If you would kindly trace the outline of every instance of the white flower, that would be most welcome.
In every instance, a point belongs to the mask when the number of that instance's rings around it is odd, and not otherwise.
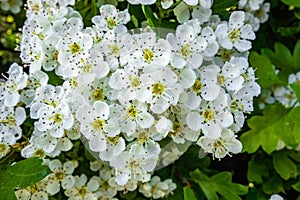
[[[25,121],[26,117],[25,109],[22,107],[18,107],[15,109],[12,107],[5,107],[4,109],[0,111],[0,143],[5,143],[11,145],[15,144],[17,140],[21,138],[22,134],[22,130],[19,126]]]
[[[123,25],[130,21],[130,16],[127,9],[123,11],[118,12],[115,6],[110,4],[105,4],[107,5],[102,5],[100,8],[100,16],[96,16],[92,18],[92,21],[97,27],[106,31],[109,30],[114,30],[118,33],[126,31],[128,29]]]
[[[176,30],[176,35],[169,33],[166,38],[170,44],[174,53],[171,54],[171,58],[170,62],[173,67],[181,69],[182,68],[186,65],[192,69],[199,68],[202,63],[203,57],[202,53],[207,46],[207,44],[206,40],[199,36],[198,35],[201,29],[200,26],[196,28],[186,23],[187,24],[179,25]]]
[[[126,60],[128,60],[127,56],[130,51],[132,51],[135,46],[135,43],[133,38],[132,35],[127,32],[123,32],[117,34],[112,31],[107,31],[109,32],[105,33],[103,37],[104,37],[102,42],[100,43],[95,44],[94,49],[95,52],[99,52],[99,51],[103,54],[106,61],[108,62],[110,69],[114,70],[120,67],[120,66],[124,66],[128,61]]]
[[[60,191],[60,187],[61,185],[63,189],[68,189],[72,188],[75,182],[75,178],[72,175],[73,172],[75,168],[75,166],[73,161],[68,161],[63,164],[57,159],[53,160],[51,160],[49,164],[48,163],[50,170],[53,172],[47,176],[48,180],[47,184],[46,189],[49,194],[53,195],[59,192]]]
[[[60,64],[61,69],[59,69],[61,73],[58,74],[64,77],[73,77],[78,75],[79,71],[79,67],[82,66],[82,60],[84,61],[88,58],[89,54],[88,50],[92,47],[93,43],[93,41],[90,35],[84,33],[76,27],[77,28],[70,28],[68,31],[66,36],[61,38],[56,47],[59,51],[58,56],[58,61]]]
[[[46,177],[45,179],[44,179],[37,183],[24,189],[19,189],[15,191],[16,198],[19,200],[47,200],[49,199],[49,195],[46,190],[46,186],[48,181]]]
[[[150,110],[157,114],[163,113],[170,105],[170,104],[174,105],[178,103],[179,96],[182,91],[182,89],[177,82],[178,78],[176,74],[168,67],[153,67],[151,68],[145,68],[143,73],[140,79],[142,84],[141,89],[136,92],[136,97],[138,101],[150,103]]]
[[[42,46],[42,42],[38,36],[28,37],[30,36],[24,36],[26,37],[22,38],[21,48],[21,52],[20,56],[23,62],[29,65],[30,67],[30,74],[33,74],[40,70],[42,65],[44,55],[43,53]]]
[[[151,32],[147,31],[149,32],[143,32],[138,34],[134,34],[133,37],[135,41],[135,48],[132,48],[131,52],[128,52],[128,64],[138,69],[145,68],[149,67],[153,65],[165,66],[169,63],[171,47],[168,41],[160,37],[157,41],[157,36],[155,32]]]
[[[236,137],[234,133],[229,129],[223,129],[221,134],[220,137],[213,139],[209,137],[205,136],[200,137],[200,138],[197,143],[205,152],[211,153],[213,154],[213,158],[217,158],[219,159],[231,154],[232,153],[237,154],[235,153],[240,153],[242,149],[242,145],[240,141],[234,138]]]
[[[47,74],[41,71],[39,71],[34,74],[29,75],[26,86],[21,92],[21,101],[27,105],[28,106],[31,104],[34,99],[36,95],[37,89],[42,86],[45,86],[47,83],[49,78]]]
[[[197,131],[202,130],[203,134],[209,138],[215,139],[216,138],[220,137],[223,128],[227,128],[233,124],[233,117],[231,113],[225,109],[228,104],[228,98],[224,90],[221,90],[220,94],[219,95],[214,101],[210,102],[206,102],[202,101],[202,102],[199,109],[200,112],[192,112],[188,113],[186,119],[188,127],[192,130]]]
[[[291,84],[295,83],[300,84],[300,71],[294,74],[290,74],[288,78],[288,83]]]
[[[151,176],[150,174],[154,169],[156,165],[158,159],[158,155],[156,152],[155,154],[149,153],[140,145],[139,144],[135,144],[133,145],[132,145],[129,151],[125,151],[123,152],[118,156],[114,158],[110,161],[110,165],[113,166],[116,170],[116,180],[119,185],[125,185],[131,178],[135,180],[144,182],[149,181]]]
[[[273,196],[272,194],[269,200],[283,200],[285,199],[281,196],[277,194],[273,194]]]
[[[85,174],[81,174],[81,176],[74,176],[75,180],[74,186],[70,189],[65,190],[65,195],[71,199],[78,199],[82,200],[86,199],[91,200],[97,200],[97,196],[96,196],[95,192],[98,188],[93,179],[88,182],[86,181],[88,180],[86,175]],[[91,184],[92,183],[94,184]]]
[[[9,74],[9,78],[3,83],[1,83],[2,85],[1,90],[2,88],[0,99],[4,99],[4,105],[8,107],[11,107],[16,106],[20,99],[20,96],[19,91],[24,88],[26,87],[27,79],[28,79],[28,75],[24,72],[22,67],[15,63],[10,66],[10,67],[7,73]]]
[[[173,163],[178,159],[180,158],[180,156],[185,152],[180,151],[177,147],[177,145],[172,145],[171,149],[168,151],[166,151],[164,147],[162,150],[161,158],[161,162],[163,166],[163,167],[167,166]]]
[[[35,102],[31,105],[30,110],[30,116],[34,119],[38,119],[35,125],[39,131],[44,131],[51,130],[50,133],[53,137],[63,137],[65,129],[69,129],[72,127],[74,120],[70,110],[69,106],[65,101],[64,96],[64,92],[63,88],[59,86],[55,87],[51,85],[46,85],[39,88],[36,95]]]
[[[105,102],[101,101],[96,101],[92,106],[88,104],[85,104],[79,107],[76,113],[76,117],[80,122],[81,123],[80,128],[81,133],[87,138],[89,144],[89,148],[93,151],[95,152],[99,152],[103,151],[107,149],[106,133],[107,121],[109,117],[109,108],[107,104]],[[115,137],[121,131],[117,129],[117,133],[114,133],[114,135],[108,135],[108,137]]]
[[[244,82],[244,78],[241,75],[242,65],[236,65],[233,61],[231,62],[227,62],[222,66],[220,74],[218,76],[218,84],[225,87],[228,91],[236,91],[242,88]],[[248,60],[244,59],[246,63],[248,62],[246,61]]]
[[[259,19],[260,23],[264,23],[269,19],[269,15],[268,14],[270,11],[271,4],[268,2],[265,3],[261,6],[259,10],[258,10],[254,13],[255,17]]]
[[[275,100],[279,102],[283,105],[287,107],[292,107],[297,101],[296,95],[295,94],[289,87],[285,87],[281,86],[282,87],[276,87],[274,91],[274,96]]]
[[[147,104],[138,102],[139,101],[133,101],[132,103],[128,103],[124,105],[117,104],[113,104],[110,106],[111,114],[111,119],[113,119],[117,121],[119,125],[121,130],[129,136],[133,135],[136,131],[137,128],[149,128],[153,125],[154,121],[154,117],[148,112],[148,108]]]
[[[109,86],[113,89],[115,90],[116,99],[123,103],[136,99],[136,93],[141,87],[140,73],[138,69],[127,65],[122,69],[117,69],[110,77],[109,82]]]
[[[144,183],[139,186],[139,192],[140,192],[145,196],[148,198],[158,199],[160,198],[164,198],[170,194],[171,194],[174,192],[172,191],[176,189],[176,184],[171,181],[173,180],[169,179],[164,180],[166,181],[161,181],[161,179],[157,176],[153,176],[149,182]]]
[[[238,51],[243,52],[249,50],[251,47],[251,42],[247,40],[251,40],[255,39],[255,35],[250,24],[244,24],[245,18],[245,13],[242,11],[234,11],[230,16],[229,23],[227,24],[221,24],[217,26],[216,33],[217,38],[220,45],[221,46],[226,49],[232,49],[234,46]]]

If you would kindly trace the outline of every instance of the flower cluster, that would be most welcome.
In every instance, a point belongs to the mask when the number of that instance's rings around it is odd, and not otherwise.
[[[13,145],[22,135],[21,125],[26,118],[25,107],[34,123],[34,128],[28,142],[21,152],[23,157],[37,156],[51,158],[47,162],[52,172],[38,190],[42,197],[46,193],[51,196],[57,194],[62,187],[65,191],[65,195],[71,199],[111,199],[121,190],[132,191],[137,188],[138,182],[142,182],[139,191],[149,198],[162,198],[171,193],[177,186],[170,180],[160,181],[159,177],[150,177],[158,164],[165,166],[173,162],[185,151],[190,143],[194,142],[201,147],[203,151],[218,159],[241,151],[243,145],[236,138],[236,133],[243,127],[245,114],[253,110],[253,97],[260,95],[260,87],[255,81],[254,71],[248,62],[248,51],[255,36],[253,28],[247,21],[247,13],[240,10],[232,12],[228,21],[223,21],[211,12],[212,1],[184,1],[176,6],[185,5],[193,5],[191,16],[183,18],[178,22],[184,22],[173,31],[146,27],[138,30],[128,31],[125,25],[131,20],[128,10],[118,11],[115,6],[109,4],[100,6],[100,14],[92,18],[92,27],[85,27],[81,15],[71,7],[75,1],[28,0],[26,16],[20,48],[22,61],[29,70],[28,74],[24,72],[22,67],[14,63],[9,70],[7,79],[0,85],[0,144]],[[72,149],[74,140],[81,138],[88,149],[100,160],[108,165],[92,163],[90,168],[94,171],[100,170],[100,175],[89,178],[84,174],[73,176],[72,174],[76,166],[72,160],[62,163],[55,157]],[[163,150],[159,144],[163,141],[171,140],[170,149]],[[134,4],[152,4],[154,1],[128,1]],[[162,1],[165,8],[172,5],[172,1]],[[32,195],[29,191],[21,190],[16,194]],[[248,4],[241,1],[240,6],[248,9]],[[264,5],[258,4],[259,10]],[[250,6],[251,12],[256,10]]]
[[[259,99],[259,105],[260,109],[264,108],[266,104],[273,104],[277,102],[281,104],[287,108],[290,108],[294,106],[299,106],[296,95],[290,86],[292,84],[300,84],[300,72],[296,72],[298,73],[289,74],[287,82],[288,82],[288,86],[276,85],[272,86],[271,88],[262,90],[262,92]]]
[[[156,199],[163,198],[169,195],[170,194],[172,194],[172,191],[176,188],[176,184],[173,183],[171,179],[167,179],[163,181],[162,182],[158,176],[153,176],[150,181],[141,185],[140,184],[139,191],[140,192],[146,196],[146,197]]]

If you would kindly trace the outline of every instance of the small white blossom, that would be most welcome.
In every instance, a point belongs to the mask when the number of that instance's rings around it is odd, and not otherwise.
[[[219,43],[223,48],[231,50],[234,46],[238,51],[243,52],[249,50],[251,47],[251,42],[247,40],[251,40],[255,39],[255,35],[250,24],[244,24],[245,18],[245,13],[242,11],[234,11],[230,16],[230,18],[228,24],[223,23],[223,24],[218,25],[216,30],[216,34]]]

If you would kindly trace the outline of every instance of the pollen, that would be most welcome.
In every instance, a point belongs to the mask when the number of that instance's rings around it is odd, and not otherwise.
[[[202,115],[204,119],[206,122],[210,121],[214,119],[215,113],[212,109],[208,109],[204,111]]]
[[[71,53],[76,55],[77,54],[82,51],[82,50],[79,44],[75,42],[69,46],[69,49]]]
[[[96,101],[99,100],[103,100],[105,96],[102,89],[98,89],[93,91],[91,97],[92,95],[92,99]]]
[[[200,80],[198,78],[193,85],[192,88],[192,89],[195,93],[199,94],[202,89],[202,84]]]
[[[94,120],[91,124],[91,126],[92,126],[94,130],[99,130],[97,131],[102,130],[103,130],[104,127],[106,123],[105,121],[98,118]]]
[[[133,119],[135,119],[137,115],[137,111],[135,106],[133,105],[132,105],[128,108],[127,112],[128,116]]]
[[[146,49],[143,51],[143,57],[145,61],[149,64],[153,61],[154,57],[154,52],[152,50]]]
[[[239,29],[235,29],[237,30],[231,30],[228,35],[228,37],[231,41],[232,42],[234,43],[236,41],[241,37],[241,33]]]
[[[185,44],[187,45],[182,46],[180,50],[181,55],[186,59],[191,53],[191,51],[190,44]]]
[[[161,83],[156,83],[155,84],[154,83],[152,87],[152,91],[155,95],[159,95],[163,94],[163,93],[165,89],[164,85]]]

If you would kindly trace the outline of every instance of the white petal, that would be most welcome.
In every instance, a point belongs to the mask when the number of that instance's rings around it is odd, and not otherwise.
[[[237,40],[234,44],[234,46],[238,51],[243,52],[248,50],[251,49],[252,46],[250,41],[244,40]]]
[[[187,124],[190,129],[195,131],[199,131],[202,128],[203,118],[199,113],[194,112],[190,112],[187,116],[186,118]]]
[[[89,141],[89,146],[92,151],[97,152],[104,151],[106,148],[106,140],[104,136],[101,134],[99,133],[94,136],[91,136],[90,140]]]
[[[69,175],[65,177],[64,177],[62,181],[61,180],[61,185],[63,189],[71,189],[73,186],[75,182],[75,178],[73,176]]]
[[[210,85],[208,86],[203,88],[201,92],[201,94],[202,98],[208,101],[212,101],[216,99],[218,96],[221,88],[219,87],[221,86],[215,85]]]
[[[154,121],[154,117],[150,114],[146,112],[144,113],[143,113],[139,115],[138,116],[138,124],[143,128],[149,128],[153,125]]]
[[[109,115],[109,106],[107,105],[108,104],[102,101],[96,101],[93,105],[95,109],[95,111],[97,115],[98,116],[102,119],[104,119],[104,120],[108,119]]]

